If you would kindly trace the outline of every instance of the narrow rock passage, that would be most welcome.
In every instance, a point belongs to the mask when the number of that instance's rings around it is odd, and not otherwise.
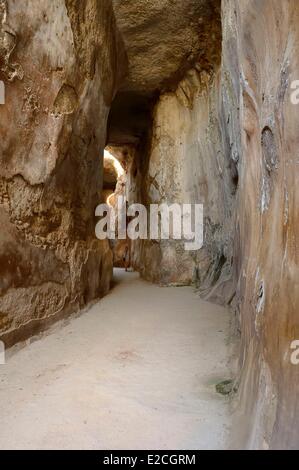
[[[227,365],[228,349],[226,342],[228,330],[228,314],[223,308],[201,301],[191,288],[160,288],[140,280],[137,274],[115,270],[116,285],[109,295],[79,317],[73,318],[66,324],[59,323],[48,333],[25,348],[11,352],[6,365],[0,367],[0,417],[0,448],[35,449],[191,449],[226,448],[230,421],[227,399],[215,393],[215,384],[229,376]]]

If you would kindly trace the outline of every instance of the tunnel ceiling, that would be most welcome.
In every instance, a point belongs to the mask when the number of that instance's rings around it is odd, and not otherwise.
[[[128,73],[112,106],[109,124],[108,143],[115,144],[136,143],[150,125],[151,108],[156,96],[161,92],[173,89],[195,63],[204,70],[210,71],[215,64],[220,62],[221,50],[221,35],[220,0],[113,0],[114,9],[117,25],[123,37],[128,57],[129,65]]]
[[[211,63],[215,61],[215,55],[220,54],[219,50],[215,47],[214,36],[219,33],[220,25],[220,2],[213,0],[113,0],[114,8],[118,27],[122,34],[127,51],[129,62],[129,74],[123,85],[123,90],[128,90],[144,94],[151,94],[158,90],[169,87],[172,83],[176,83],[195,62],[201,62],[203,68],[209,68]]]

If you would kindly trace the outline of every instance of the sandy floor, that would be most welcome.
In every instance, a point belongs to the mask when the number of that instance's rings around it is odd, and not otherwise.
[[[117,270],[116,275],[117,285],[108,296],[92,307],[89,311],[65,324],[59,323],[50,333],[9,356],[6,366],[0,366],[0,449],[196,449],[225,448],[230,421],[227,400],[215,392],[215,384],[228,377],[226,340],[228,328],[228,314],[222,308],[200,301],[190,288],[160,288],[139,280],[137,275]]]

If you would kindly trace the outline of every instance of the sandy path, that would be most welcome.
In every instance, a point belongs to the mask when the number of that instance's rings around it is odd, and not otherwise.
[[[226,339],[228,327],[228,315],[225,309],[200,301],[190,288],[160,288],[142,281],[133,273],[126,274],[118,270],[116,276],[118,284],[109,295],[78,318],[72,319],[66,324],[59,323],[50,333],[11,355],[5,366],[0,366],[0,448],[53,449],[193,449],[224,448],[230,422],[227,400],[215,392],[215,383],[228,377]]]

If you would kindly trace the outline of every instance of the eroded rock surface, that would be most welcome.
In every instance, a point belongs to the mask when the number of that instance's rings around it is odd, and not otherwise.
[[[255,448],[298,448],[298,368],[290,363],[291,342],[299,337],[298,257],[296,229],[298,225],[298,161],[297,157],[299,109],[291,103],[291,82],[298,79],[296,74],[299,69],[297,44],[299,4],[294,0],[285,3],[275,0],[223,0],[222,5],[222,62],[206,70],[194,62],[172,89],[167,91],[162,86],[153,111],[152,132],[147,133],[148,145],[136,148],[138,156],[129,168],[128,189],[129,199],[147,204],[154,202],[203,202],[205,209],[205,246],[199,253],[186,255],[178,242],[143,241],[133,244],[133,263],[147,279],[164,284],[194,283],[204,298],[231,305],[236,319],[236,330],[241,332],[241,350],[238,373],[233,389],[237,396],[236,446]],[[129,40],[139,27],[129,29],[127,13],[123,13],[123,33],[128,46],[137,55],[130,61],[138,76],[138,45],[130,46]],[[146,24],[144,37],[146,43],[152,22],[145,23],[145,14],[139,19]],[[125,86],[133,88],[133,80],[129,78]]]
[[[0,4],[0,77],[5,83],[6,103],[0,110],[0,130],[1,134],[0,153],[1,164],[0,177],[0,208],[1,226],[0,253],[1,278],[0,291],[0,325],[1,337],[8,345],[28,335],[58,316],[78,309],[91,300],[104,294],[109,288],[112,266],[112,254],[107,243],[96,240],[94,234],[94,208],[98,204],[102,173],[101,155],[105,145],[107,120],[111,102],[126,67],[125,53],[115,25],[114,15],[110,1],[103,2],[66,0],[42,0],[38,2],[2,0]]]
[[[0,79],[6,83],[6,105],[0,109],[0,223],[0,332],[8,345],[65,313],[73,311],[107,291],[111,277],[112,254],[108,244],[94,239],[94,209],[101,196],[102,163],[100,157],[106,144],[111,144],[127,173],[116,190],[126,194],[129,203],[200,203],[204,205],[205,237],[203,250],[189,253],[176,240],[132,242],[131,264],[148,279],[163,285],[193,283],[205,299],[231,306],[241,338],[241,350],[237,377],[232,385],[236,408],[236,434],[233,446],[255,448],[298,448],[299,439],[298,422],[299,368],[290,363],[291,341],[299,339],[298,238],[298,146],[299,108],[290,103],[291,82],[298,79],[299,4],[297,0],[222,0],[221,9],[219,0],[85,0],[42,0],[38,1],[0,0]]]
[[[123,36],[128,53],[129,67],[129,74],[127,80],[123,83],[122,89],[149,94],[176,84],[184,76],[186,71],[196,62],[200,62],[202,69],[209,70],[214,67],[215,61],[219,63],[221,51],[218,47],[218,40],[221,33],[220,20],[220,1],[210,0],[164,0],[160,1],[154,0],[113,0],[117,24]]]
[[[223,2],[224,63],[223,74],[225,81],[225,117],[229,118],[228,129],[231,134],[233,145],[239,154],[239,189],[237,199],[237,212],[235,244],[235,265],[238,273],[237,294],[242,344],[240,386],[239,396],[241,409],[239,413],[244,426],[243,442],[251,447],[270,448],[298,448],[299,438],[298,418],[299,368],[290,362],[291,342],[299,337],[298,310],[299,306],[298,219],[299,188],[298,145],[299,108],[291,103],[291,83],[298,78],[299,3],[294,0],[285,3],[274,0],[260,1],[239,1],[231,0]],[[238,435],[240,439],[241,429],[239,420]]]
[[[195,283],[205,297],[223,303],[229,300],[233,292],[231,284],[232,244],[232,221],[236,188],[233,170],[234,164],[231,159],[221,119],[220,80],[219,72],[209,75],[192,69],[178,86],[176,92],[162,94],[155,108],[151,141],[148,153],[148,162],[143,173],[143,195],[140,196],[146,204],[202,204],[204,208],[204,246],[202,250],[186,251],[182,242],[174,240],[157,242],[145,241],[140,250],[140,270],[146,278],[162,284],[186,284]],[[218,179],[222,184],[214,184]]]
[[[128,56],[128,76],[124,81],[113,104],[110,117],[109,134],[109,142],[115,144],[138,144],[138,140],[144,140],[151,125],[151,113],[153,105],[161,92],[175,90],[178,84],[184,77],[187,71],[195,65],[202,71],[211,72],[221,59],[221,29],[220,0],[122,0],[112,0],[116,17],[117,25],[123,37]]]

